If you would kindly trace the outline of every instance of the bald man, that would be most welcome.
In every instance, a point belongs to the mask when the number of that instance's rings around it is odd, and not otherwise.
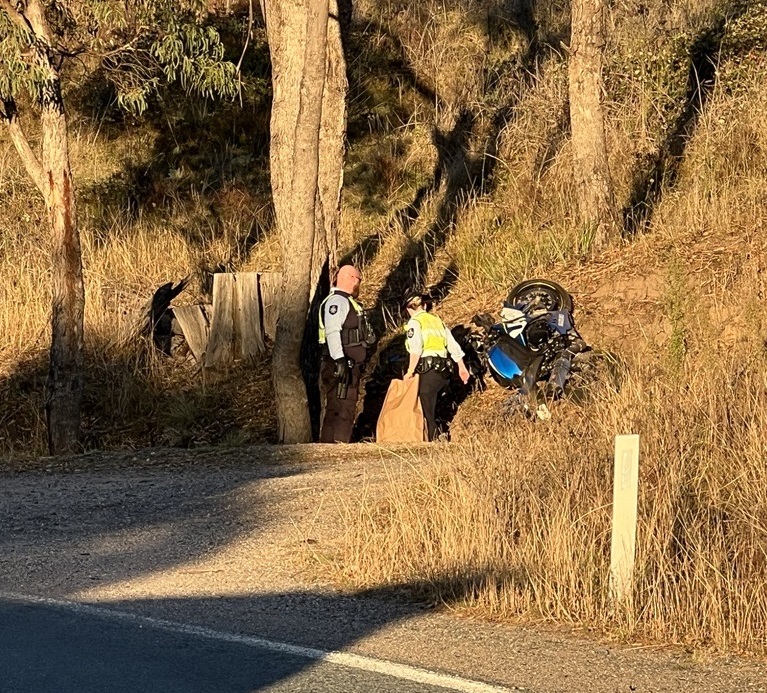
[[[357,300],[361,281],[361,272],[350,264],[339,268],[334,287],[320,306],[319,325],[319,341],[323,348],[323,361],[320,376],[320,383],[325,405],[325,411],[321,430],[320,443],[349,443],[351,439],[363,365],[375,338],[365,317],[363,309]]]

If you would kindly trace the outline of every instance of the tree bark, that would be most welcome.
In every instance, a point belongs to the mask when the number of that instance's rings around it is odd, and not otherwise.
[[[60,77],[55,65],[49,30],[40,0],[29,0],[22,17],[34,36],[34,59],[46,76],[38,101],[41,111],[42,146],[40,161],[35,155],[18,122],[13,101],[5,101],[5,117],[13,142],[28,173],[45,199],[51,231],[52,285],[52,336],[46,398],[46,413],[50,454],[63,454],[77,451],[80,437],[80,415],[84,386],[83,365],[83,327],[85,302],[80,242],[77,224],[74,190],[69,158],[67,122],[61,90]]]
[[[323,94],[320,139],[319,198],[315,255],[313,261],[311,281],[312,292],[309,299],[313,299],[326,260],[331,277],[338,268],[338,227],[340,207],[340,196],[342,187],[345,140],[347,122],[346,99],[348,90],[347,71],[342,35],[344,30],[338,0],[330,0],[327,39],[327,67]]]
[[[314,263],[318,211],[320,152],[320,139],[327,56],[328,0],[273,0],[267,4],[267,27],[272,65],[273,93],[270,157],[272,186],[277,226],[283,253],[283,282],[272,366],[279,425],[278,439],[286,443],[310,442],[312,437],[306,389],[301,369],[300,357],[312,289],[311,280]]]
[[[315,243],[311,268],[311,301],[320,282],[321,275],[327,261],[331,275],[338,267],[338,227],[347,119],[346,98],[348,87],[343,39],[342,19],[337,0],[329,0],[329,17],[327,35],[327,67],[323,93],[320,144],[320,158]],[[274,96],[272,110],[272,123],[273,131],[270,148],[272,167],[272,189],[276,211],[282,204],[285,166],[292,154],[288,127],[285,133],[275,132],[274,127],[293,120],[297,106],[298,89],[295,85],[291,88],[288,83],[300,78],[296,71],[297,64],[291,60],[301,49],[296,40],[300,33],[295,25],[296,4],[272,1],[264,6],[273,72]],[[280,81],[283,87],[278,95],[276,80]]]
[[[77,223],[74,191],[69,159],[67,123],[58,78],[51,85],[52,91],[43,104],[41,121],[43,137],[42,150],[42,163],[48,186],[46,200],[52,235],[52,336],[46,405],[49,447],[51,454],[61,454],[75,451],[79,443],[81,405],[84,388],[83,329],[85,301],[79,233]]]
[[[3,101],[4,110],[2,118],[6,125],[11,140],[28,174],[39,191],[44,195],[45,185],[45,179],[41,165],[24,132],[19,121],[18,112],[15,101],[10,98]]]
[[[609,172],[602,97],[604,90],[602,71],[603,67],[605,0],[572,0],[572,19],[569,67],[569,91],[574,173],[581,224],[594,231],[592,247],[596,251],[603,247],[618,231],[618,219],[611,176]]]

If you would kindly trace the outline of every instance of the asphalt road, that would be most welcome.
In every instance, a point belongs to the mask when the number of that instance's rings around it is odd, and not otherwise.
[[[132,617],[121,618],[118,612],[113,619],[107,609],[74,610],[41,603],[26,603],[0,599],[0,693],[250,693],[254,691],[332,693],[348,691],[415,693],[437,693],[447,688],[401,678],[395,666],[391,675],[338,664],[258,645],[257,640],[201,629],[197,629]],[[453,690],[483,690],[482,686],[456,681]],[[431,674],[407,668],[400,672],[405,675]],[[374,662],[360,658],[362,665]]]

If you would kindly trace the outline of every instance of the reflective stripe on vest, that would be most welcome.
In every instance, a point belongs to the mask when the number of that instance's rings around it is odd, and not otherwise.
[[[421,333],[423,344],[423,351],[421,356],[439,356],[443,357],[447,356],[447,350],[446,327],[440,318],[425,311],[424,310],[411,318],[417,321],[421,329]],[[408,341],[406,345],[409,353],[410,350]]]
[[[332,292],[320,303],[319,314],[319,343],[323,346],[326,342],[326,334],[324,318],[324,311],[327,301],[336,294]],[[350,296],[345,296],[361,320],[364,312],[360,304],[355,299]]]

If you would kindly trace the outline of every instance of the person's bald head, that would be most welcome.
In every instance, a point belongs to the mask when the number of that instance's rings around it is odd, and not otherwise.
[[[361,274],[358,269],[351,265],[345,265],[339,268],[336,278],[335,287],[342,291],[356,297],[358,295],[361,279]]]

